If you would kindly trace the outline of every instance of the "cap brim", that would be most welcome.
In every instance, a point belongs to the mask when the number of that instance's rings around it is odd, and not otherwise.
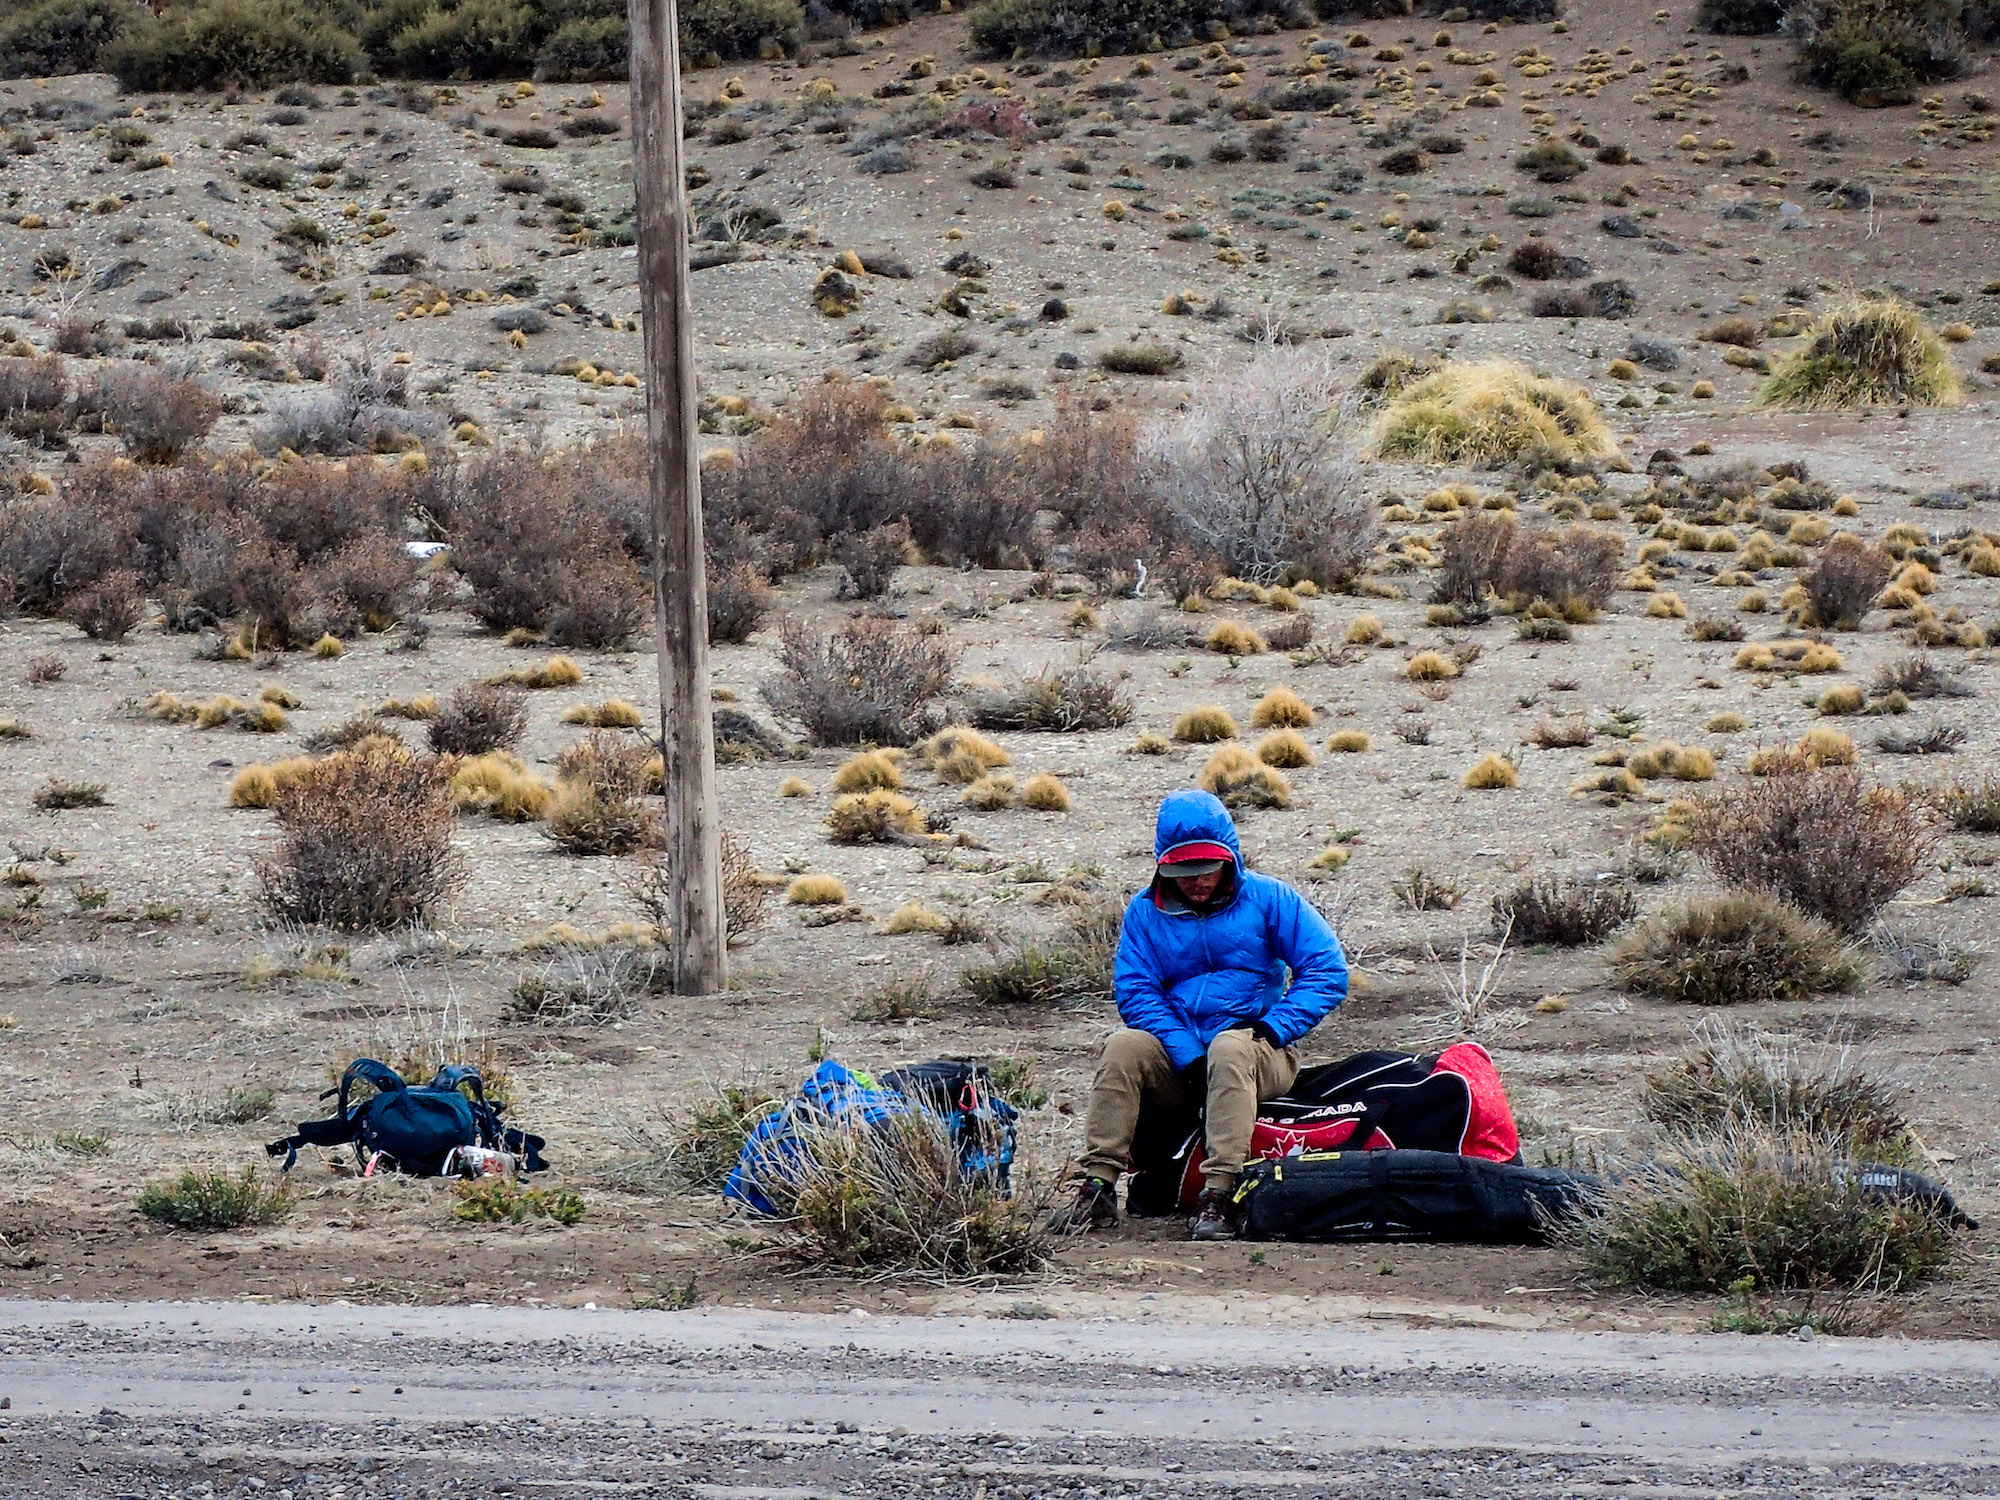
[[[1173,878],[1197,877],[1215,872],[1223,868],[1228,860],[1197,858],[1159,864],[1158,869],[1160,874]]]

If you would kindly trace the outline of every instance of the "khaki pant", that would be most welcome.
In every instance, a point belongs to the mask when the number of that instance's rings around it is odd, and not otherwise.
[[[1170,1108],[1191,1110],[1196,1104],[1172,1066],[1161,1042],[1149,1032],[1128,1027],[1119,1029],[1108,1040],[1092,1088],[1085,1121],[1085,1150],[1078,1163],[1078,1172],[1113,1183],[1129,1166],[1129,1154],[1143,1101],[1154,1100]],[[1247,1029],[1218,1034],[1208,1050],[1204,1172],[1207,1186],[1220,1190],[1233,1189],[1245,1165],[1258,1103],[1282,1095],[1294,1082],[1299,1066],[1294,1048],[1277,1049]]]

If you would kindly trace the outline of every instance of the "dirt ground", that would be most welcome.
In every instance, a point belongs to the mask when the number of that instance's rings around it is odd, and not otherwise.
[[[1293,805],[1240,819],[1253,865],[1317,884],[1366,982],[1306,1046],[1309,1061],[1438,1034],[1443,982],[1425,954],[1486,940],[1492,896],[1529,873],[1619,870],[1657,803],[1605,807],[1569,794],[1594,750],[1537,751],[1528,734],[1542,717],[1641,712],[1644,736],[1707,745],[1734,777],[1757,745],[1793,741],[1816,719],[1803,682],[1732,671],[1733,644],[1699,644],[1631,592],[1566,645],[1518,641],[1509,622],[1446,632],[1426,625],[1421,576],[1399,598],[1319,598],[1303,606],[1326,643],[1367,611],[1395,645],[1313,659],[1106,650],[1138,709],[1129,730],[1001,737],[1020,774],[1054,771],[1076,799],[1070,814],[975,813],[916,778],[980,846],[944,860],[826,841],[830,753],[721,769],[722,810],[762,870],[836,874],[868,920],[814,927],[782,905],[732,960],[731,993],[591,1030],[509,1027],[501,1007],[555,922],[597,932],[635,917],[612,861],[564,858],[533,827],[463,822],[472,878],[438,940],[337,942],[266,927],[252,870],[270,815],[226,806],[230,776],[389,698],[449,690],[524,661],[461,614],[439,614],[423,651],[370,638],[339,659],[210,664],[151,627],[109,649],[51,621],[0,620],[0,712],[33,732],[0,745],[0,832],[15,858],[0,941],[1,1290],[9,1294],[762,1306],[1148,1315],[1191,1295],[1227,1319],[1370,1313],[1529,1325],[1706,1326],[1713,1304],[1605,1294],[1559,1251],[1191,1246],[1154,1226],[1066,1249],[1046,1281],[990,1289],[805,1280],[753,1252],[713,1200],[632,1192],[622,1169],[669,1115],[721,1079],[798,1076],[815,1046],[868,1069],[943,1054],[1024,1060],[1051,1098],[1027,1120],[1031,1155],[1046,1171],[1072,1143],[1108,1006],[1023,1015],[952,997],[965,952],[878,928],[905,901],[974,914],[1000,938],[1060,920],[1038,897],[1065,871],[1121,895],[1145,879],[1156,800],[1192,780],[1206,752],[1131,756],[1133,738],[1204,702],[1238,714],[1278,682],[1375,747],[1292,772]],[[1955,85],[1939,108],[1860,112],[1792,85],[1778,44],[1690,35],[1622,2],[1549,26],[1447,27],[1507,85],[1500,108],[1455,109],[1482,65],[1451,64],[1433,21],[1368,23],[1357,70],[1406,68],[1465,147],[1414,178],[1384,177],[1353,118],[1299,114],[1285,164],[1209,162],[1226,74],[1200,49],[1019,78],[1017,91],[1084,104],[1064,137],[1025,148],[1016,189],[975,189],[966,175],[1009,154],[993,139],[907,140],[911,171],[871,177],[790,108],[817,77],[857,100],[847,145],[909,100],[867,96],[929,55],[939,77],[971,67],[952,16],[862,38],[859,56],[739,69],[748,139],[693,148],[724,210],[771,205],[789,231],[695,277],[704,392],[774,408],[827,369],[887,374],[926,432],[953,418],[1032,428],[1063,385],[1162,410],[1245,356],[1239,328],[1264,313],[1329,337],[1357,372],[1384,349],[1510,355],[1587,385],[1631,458],[1709,443],[1690,468],[1798,459],[1862,506],[1856,529],[2000,530],[1991,502],[1945,514],[1913,503],[1941,486],[1992,480],[2000,420],[1978,363],[1999,348],[1993,151]],[[61,288],[34,279],[34,257],[59,244],[108,283],[82,303],[105,317],[313,318],[289,333],[149,346],[158,359],[192,360],[231,397],[214,448],[243,440],[297,391],[307,347],[408,353],[424,403],[490,438],[573,439],[631,416],[640,393],[553,374],[566,359],[621,373],[639,362],[630,250],[564,244],[550,210],[496,189],[497,172],[533,166],[613,224],[630,172],[622,133],[519,151],[479,132],[577,112],[591,89],[466,87],[425,114],[333,92],[301,125],[264,124],[271,101],[145,100],[147,127],[173,164],[144,172],[103,161],[107,79],[0,84],[0,110],[78,99],[0,172],[0,321],[45,344]],[[589,1215],[572,1230],[461,1225],[434,1184],[352,1181],[303,1165],[301,1209],[274,1229],[196,1238],[155,1230],[133,1212],[136,1188],[181,1166],[249,1163],[358,1054],[407,1051],[434,1035],[496,1063]],[[1696,1017],[1612,987],[1603,950],[1511,952],[1489,1035],[1534,1157],[1595,1159],[1629,1149],[1641,1075],[1682,1046]],[[1692,335],[1711,319],[1879,285],[1976,326],[1953,352],[1970,397],[1953,411],[1782,417],[1749,407],[1756,377]],[[1841,1028],[1914,1089],[1916,1125],[1974,1214],[2000,1210],[1991,965],[1959,987],[1901,985],[1881,965],[1855,995],[1817,1005],[1749,1007],[1746,1020],[1814,1036]],[[1073,600],[1033,596],[1028,575],[906,568],[891,603],[910,618],[944,620],[968,676],[1003,678],[1072,659],[1158,601],[1101,603],[1102,631],[1072,633]],[[1528,318],[1533,284],[1476,292],[1505,254],[1450,268],[1491,231],[1508,247],[1536,228],[1639,296],[1628,322]],[[1994,839],[1953,835],[1943,862],[1890,910],[1904,932],[1979,947]],[[1888,782],[1988,772],[2000,747],[1990,652],[1946,652],[1976,695],[1944,708],[1968,739],[1943,762],[1879,755],[1862,720],[1862,764]],[[2000,1325],[1991,1235],[1976,1235],[1954,1276],[1876,1313],[1875,1326],[1982,1336]],[[643,651],[588,655],[581,685],[533,694],[525,757],[544,767],[573,736],[562,710],[616,696],[654,711],[654,660]],[[275,737],[156,723],[129,708],[153,692],[250,695],[275,683],[304,704]],[[1510,167],[1536,107],[1637,157],[1547,191]],[[967,248],[992,264],[969,310],[983,352],[927,374],[901,362],[909,345],[947,325],[945,257]],[[858,315],[822,318],[806,293],[838,250],[904,256],[913,279],[866,276]],[[1141,331],[1186,349],[1184,377],[1151,381],[1090,371],[1093,352]],[[272,148],[222,143],[253,128],[301,163],[342,159],[282,200],[231,175]],[[474,296],[525,274],[553,326],[515,351]],[[771,630],[715,652],[715,680],[763,718]],[[306,283],[275,259],[273,229],[301,214],[331,234],[328,280]],[[1658,391],[1606,373],[1634,333],[1671,339],[1685,362]],[[1307,35],[1233,41],[1246,94],[1301,62]],[[1837,643],[1851,682],[1910,649],[1881,613]],[[1427,696],[1400,675],[1408,653],[1480,646],[1465,676]],[[1410,913],[1389,885],[1418,864],[1463,886],[1455,910]],[[1995,584],[1950,566],[1931,607],[1995,623]],[[848,612],[829,569],[790,581],[779,610],[832,621]],[[1565,96],[1572,63],[1628,44],[1649,71]],[[108,807],[48,814],[30,803],[47,776],[106,782]],[[1485,751],[1521,753],[1519,790],[1468,793],[1458,778]],[[1295,207],[1347,163],[1362,171],[1344,219]],[[1415,497],[1458,474],[1369,466],[1370,492]],[[924,1015],[858,1019],[923,975],[936,996]],[[206,1124],[232,1090],[273,1090],[268,1117]],[[1235,304],[1228,321],[1155,312],[1178,289]],[[1698,562],[1674,579],[1695,614],[1728,609]],[[1388,214],[1438,217],[1428,251],[1395,242]],[[1321,880],[1306,865],[1337,833],[1352,838],[1349,866]],[[1640,892],[1648,912],[1700,888],[1693,870]],[[407,318],[417,287],[450,294],[450,317]],[[391,248],[426,256],[415,277],[370,272]],[[1438,324],[1441,306],[1482,301],[1495,321]],[[0,458],[17,476],[64,460],[17,447]],[[1414,707],[1433,727],[1422,747],[1390,731]],[[1545,79],[1508,66],[1531,43],[1552,59]],[[62,679],[31,687],[27,661],[53,652]],[[1276,616],[1246,602],[1212,612],[1268,628]],[[1552,218],[1510,216],[1509,199],[1546,196]],[[1611,212],[1638,214],[1638,239],[1600,229]],[[1746,619],[1753,642],[1789,633],[1767,615]],[[73,1134],[105,1136],[102,1156],[58,1147]],[[1740,735],[1703,731],[1725,709],[1748,720]],[[1167,124],[1185,85],[1200,121]],[[396,231],[359,241],[378,210]],[[778,797],[795,773],[815,795]],[[1067,321],[1033,316],[1058,295]]]

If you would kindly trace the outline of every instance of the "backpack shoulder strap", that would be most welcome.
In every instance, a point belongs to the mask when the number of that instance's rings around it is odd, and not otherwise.
[[[427,1087],[435,1090],[455,1092],[469,1084],[473,1098],[483,1104],[485,1100],[482,1074],[476,1066],[469,1064],[452,1064],[440,1068]]]
[[[379,1095],[403,1090],[406,1086],[400,1075],[387,1065],[372,1059],[356,1059],[344,1072],[336,1090],[329,1090],[320,1097],[338,1093],[336,1112],[328,1119],[301,1122],[293,1136],[266,1145],[267,1156],[284,1156],[283,1171],[290,1171],[295,1164],[300,1145],[335,1146],[355,1141],[360,1133],[361,1105],[350,1110],[349,1099],[355,1081],[367,1082]]]

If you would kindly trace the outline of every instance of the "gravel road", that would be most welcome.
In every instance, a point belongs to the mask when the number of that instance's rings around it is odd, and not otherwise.
[[[0,1492],[9,1500],[166,1500],[605,1495],[724,1500],[933,1496],[948,1500],[1108,1500],[1112,1497],[1401,1497],[1710,1496],[1912,1497],[2000,1493],[2000,1344],[1524,1333],[1359,1324],[1300,1335],[1311,1347],[1278,1349],[1266,1329],[1134,1327],[1123,1323],[761,1314],[13,1301],[0,1304]]]

